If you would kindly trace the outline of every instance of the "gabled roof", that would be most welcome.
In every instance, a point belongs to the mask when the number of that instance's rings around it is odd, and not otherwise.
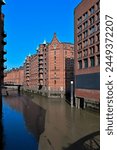
[[[54,42],[52,41],[58,41],[56,42],[60,43],[56,35],[56,34],[55,32],[52,40],[50,44]]]

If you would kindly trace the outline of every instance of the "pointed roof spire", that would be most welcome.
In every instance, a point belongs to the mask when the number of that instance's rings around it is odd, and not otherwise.
[[[57,37],[55,32],[54,34],[54,38],[56,38]]]
[[[57,36],[55,32],[52,40],[51,43],[54,41],[58,41],[60,44],[60,42],[57,37]]]

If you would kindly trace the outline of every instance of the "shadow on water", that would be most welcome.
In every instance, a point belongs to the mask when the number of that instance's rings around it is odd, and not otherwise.
[[[29,133],[31,133],[35,138],[38,144],[40,136],[44,131],[45,127],[45,120],[46,110],[32,102],[30,99],[32,98],[30,96],[30,98],[26,96],[23,95],[17,96],[18,95],[14,96],[10,96],[12,95],[4,97],[4,102],[7,103],[8,106],[17,112],[21,113],[23,116],[25,124],[25,126]]]
[[[0,93],[0,150],[3,150],[4,146],[3,141],[3,131],[2,118],[2,97]]]
[[[97,132],[94,132],[80,139],[74,143],[72,144],[67,148],[63,148],[63,150],[100,150],[100,140],[99,135],[100,137],[100,131],[95,131]]]

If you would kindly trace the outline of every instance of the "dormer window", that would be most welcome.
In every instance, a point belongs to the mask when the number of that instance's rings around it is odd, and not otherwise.
[[[54,45],[54,49],[56,49],[57,45],[55,43]]]

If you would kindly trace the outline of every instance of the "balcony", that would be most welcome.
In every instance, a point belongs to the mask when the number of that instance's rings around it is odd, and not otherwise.
[[[1,0],[1,5],[5,5],[6,4],[4,0]]]
[[[39,74],[43,74],[43,71],[41,70],[40,69]]]
[[[8,68],[7,67],[6,65],[4,66],[3,67],[4,70]]]
[[[40,58],[39,56],[39,61],[43,60],[43,59],[42,55]]]
[[[41,65],[40,64],[39,69],[43,69],[43,65]]]
[[[43,53],[39,53],[39,56],[43,56]]]
[[[3,66],[5,65],[1,66],[1,70],[3,71],[3,70],[7,69],[7,66]]]
[[[3,50],[1,51],[3,55],[8,53],[7,52],[6,50],[5,50]]]
[[[3,32],[2,35],[4,38],[7,37],[7,34]]]
[[[43,63],[43,61],[39,61],[39,65],[42,65]]]
[[[2,44],[5,45],[7,44],[7,42],[3,40],[2,39]]]
[[[3,62],[6,62],[7,60],[7,58],[3,58]]]
[[[41,76],[40,75],[39,80],[43,80],[43,76]]]

